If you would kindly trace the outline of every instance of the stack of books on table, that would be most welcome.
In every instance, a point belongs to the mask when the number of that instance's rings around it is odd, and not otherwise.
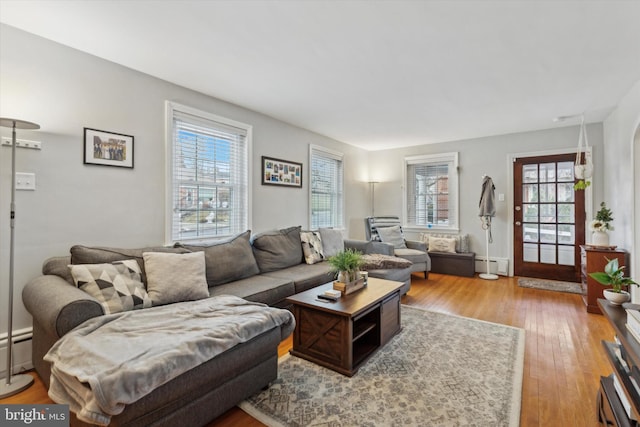
[[[638,310],[628,308],[626,309],[627,317],[627,321],[626,326],[629,331],[634,338],[640,343],[640,311]]]

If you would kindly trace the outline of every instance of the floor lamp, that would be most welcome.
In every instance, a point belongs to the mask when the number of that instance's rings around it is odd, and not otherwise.
[[[15,119],[5,118],[0,118],[0,126],[12,128],[11,167],[12,178],[11,183],[10,226],[9,278],[8,315],[7,349],[6,370],[6,380],[0,383],[0,398],[4,398],[16,394],[30,386],[33,382],[33,378],[29,375],[12,375],[12,338],[13,297],[14,265],[15,212],[15,201],[16,171],[15,162],[17,141],[16,138],[16,129],[38,129],[41,127],[34,123]]]

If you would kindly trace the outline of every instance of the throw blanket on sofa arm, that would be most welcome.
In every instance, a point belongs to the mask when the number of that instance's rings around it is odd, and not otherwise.
[[[281,327],[284,340],[295,328],[295,319],[289,311],[250,302],[234,296],[225,295],[211,298],[107,315],[88,320],[61,338],[50,350],[43,360],[53,363],[49,396],[58,403],[69,404],[79,420],[100,425],[108,425],[112,416],[121,413],[127,404],[131,404],[172,379],[233,347],[275,327]]]

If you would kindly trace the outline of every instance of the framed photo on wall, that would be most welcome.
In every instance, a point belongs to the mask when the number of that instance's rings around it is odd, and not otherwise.
[[[84,128],[84,164],[88,164],[129,168],[133,168],[134,162],[134,136],[88,128]]]
[[[279,186],[301,188],[302,186],[302,163],[262,156],[262,185],[275,185]]]

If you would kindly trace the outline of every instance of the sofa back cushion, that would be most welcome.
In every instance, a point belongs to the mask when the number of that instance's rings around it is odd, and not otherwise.
[[[252,239],[253,252],[259,268],[260,272],[264,273],[278,270],[300,264],[303,260],[303,255],[300,234],[301,226],[297,226],[284,229],[268,231],[255,235]]]
[[[260,272],[254,256],[250,242],[250,237],[251,233],[250,230],[228,239],[217,241],[211,244],[205,245],[176,244],[176,247],[181,247],[190,251],[204,251],[206,263],[206,275],[208,286],[215,286],[250,277],[255,275]]]
[[[143,283],[147,283],[142,253],[147,252],[189,253],[187,249],[182,248],[162,247],[150,247],[134,249],[115,248],[107,247],[90,247],[79,245],[75,245],[70,248],[71,256],[71,264],[94,264],[111,263],[115,261],[121,261],[129,259],[135,259],[138,263],[142,272],[142,277]]]

